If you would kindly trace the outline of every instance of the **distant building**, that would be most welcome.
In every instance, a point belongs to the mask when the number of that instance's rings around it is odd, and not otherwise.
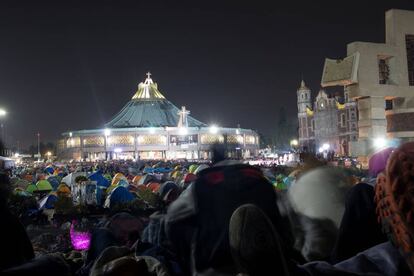
[[[386,36],[385,43],[354,42],[347,45],[347,57],[342,60],[336,60],[326,59],[321,83],[323,87],[340,85],[346,87],[350,98],[356,100],[359,114],[359,131],[358,140],[350,144],[352,154],[361,157],[361,161],[367,161],[369,156],[380,147],[396,144],[401,142],[414,140],[414,11],[392,9],[385,13]]]
[[[299,137],[299,142],[301,150],[314,152],[333,151],[338,155],[349,156],[349,143],[357,140],[358,136],[357,125],[358,117],[356,103],[348,97],[348,92],[344,91],[342,95],[329,96],[324,90],[320,90],[314,101],[312,101],[311,91],[302,79],[301,85],[297,91],[298,117],[299,129],[298,127]]]

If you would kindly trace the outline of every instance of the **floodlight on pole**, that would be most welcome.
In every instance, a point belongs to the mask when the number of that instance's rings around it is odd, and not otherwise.
[[[104,130],[104,135],[107,137],[111,135],[111,130],[107,128],[105,129]]]
[[[209,129],[209,132],[213,134],[217,134],[219,130],[219,128],[215,125],[211,125]]]
[[[383,137],[378,137],[373,140],[373,144],[376,149],[382,149],[386,147],[388,143],[387,144],[387,140]]]
[[[290,145],[293,147],[295,147],[299,145],[299,143],[297,139],[294,139],[290,141]]]
[[[0,109],[0,117],[6,116],[7,115],[7,111],[3,109]]]

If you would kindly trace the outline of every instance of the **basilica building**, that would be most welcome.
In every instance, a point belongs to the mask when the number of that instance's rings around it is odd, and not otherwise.
[[[306,151],[319,153],[326,152],[335,152],[335,154],[342,156],[349,156],[349,142],[358,140],[358,115],[356,102],[349,98],[346,89],[341,93],[329,94],[323,90],[320,90],[313,101],[311,91],[302,79],[301,85],[297,91],[299,146],[302,151]]]

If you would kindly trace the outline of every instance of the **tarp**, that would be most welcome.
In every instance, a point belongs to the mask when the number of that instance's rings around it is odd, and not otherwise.
[[[103,187],[108,187],[110,185],[110,181],[106,178],[104,177],[100,171],[95,171],[97,172],[92,173],[88,178],[93,181],[96,181],[97,185]]]
[[[59,199],[58,198],[55,194],[50,194],[44,197],[44,198],[40,200],[39,205],[40,209],[53,209],[54,207],[55,202]]]
[[[36,183],[36,184],[38,191],[49,191],[53,190],[53,188],[51,184],[46,180],[41,180]]]
[[[105,201],[104,207],[106,208],[110,208],[114,206],[115,204],[128,202],[133,200],[135,198],[134,197],[126,188],[121,186],[116,186],[110,193],[107,197]]]

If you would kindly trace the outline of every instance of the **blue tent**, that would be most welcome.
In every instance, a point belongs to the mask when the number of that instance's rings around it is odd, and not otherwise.
[[[168,173],[172,171],[172,169],[170,168],[157,168],[153,171],[156,173]]]
[[[102,175],[101,171],[98,170],[90,175],[89,176],[88,178],[93,181],[95,181],[97,182],[97,186],[105,187],[109,187],[110,183],[110,181]]]
[[[54,207],[55,202],[59,199],[58,198],[57,196],[53,194],[50,194],[46,196],[39,202],[40,209],[53,209]]]
[[[143,173],[149,174],[150,173],[154,173],[154,171],[155,169],[150,167],[146,167],[145,169],[144,167]]]
[[[59,185],[60,185],[60,181],[57,176],[49,176],[47,179],[47,180],[51,185],[54,191],[56,191]]]
[[[122,186],[118,186],[112,190],[110,194],[106,197],[104,208],[109,208],[113,207],[114,204],[127,202],[131,201],[135,198],[134,197],[128,190],[128,189]]]
[[[118,183],[119,186],[124,186],[122,187],[128,188],[129,186],[129,184],[127,180],[125,179],[120,179],[120,181]]]
[[[44,172],[47,174],[51,175],[55,172],[54,171],[53,167],[49,166],[45,168]]]

